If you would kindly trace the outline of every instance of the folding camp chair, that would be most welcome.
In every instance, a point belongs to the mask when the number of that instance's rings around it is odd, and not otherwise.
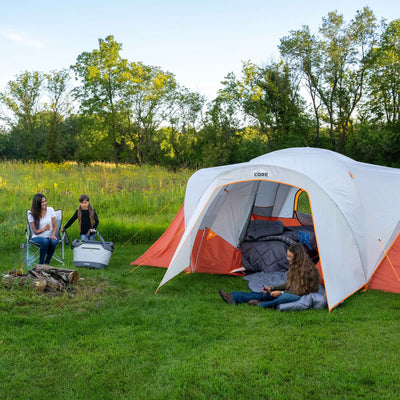
[[[39,258],[40,249],[40,245],[31,240],[33,232],[31,226],[28,221],[28,214],[30,210],[27,210],[26,217],[27,215],[27,228],[25,229],[26,243],[26,262],[28,267],[29,267],[38,262]],[[62,210],[56,210],[55,215],[57,226],[57,230],[55,235],[59,244],[61,244],[61,249],[57,251],[58,245],[52,259],[64,265],[64,243],[65,233],[61,233],[62,221]]]

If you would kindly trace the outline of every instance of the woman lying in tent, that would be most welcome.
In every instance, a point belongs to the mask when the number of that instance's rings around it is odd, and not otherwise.
[[[287,251],[287,259],[289,263],[289,270],[287,274],[287,279],[285,284],[273,287],[264,287],[261,292],[233,292],[229,293],[219,290],[222,299],[229,304],[237,304],[247,302],[248,304],[263,307],[275,308],[280,304],[293,302],[299,300],[301,296],[312,293],[318,292],[319,286],[319,275],[318,271],[308,256],[301,242],[290,245]]]

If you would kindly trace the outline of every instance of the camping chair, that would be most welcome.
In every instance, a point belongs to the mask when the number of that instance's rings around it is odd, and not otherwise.
[[[28,268],[32,265],[38,263],[39,257],[40,245],[31,240],[32,236],[32,229],[28,221],[28,214],[30,210],[27,210],[26,214],[27,220],[27,228],[25,229],[26,243],[26,261]],[[61,233],[62,221],[62,210],[56,210],[55,214],[57,226],[56,234],[55,235],[58,241],[58,244],[61,244],[61,249],[57,252],[58,245],[52,259],[64,265],[64,243],[65,233]]]

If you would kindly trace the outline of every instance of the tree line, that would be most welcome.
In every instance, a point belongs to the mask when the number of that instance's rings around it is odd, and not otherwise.
[[[240,77],[231,72],[226,75],[215,98],[211,100],[180,85],[173,74],[157,67],[121,58],[122,45],[111,36],[98,40],[98,49],[78,55],[75,64],[63,70],[50,72],[26,71],[16,76],[0,94],[0,117],[3,122],[0,132],[0,154],[2,158],[59,162],[63,160],[75,160],[79,162],[108,161],[119,163],[152,163],[174,168],[194,168],[246,161],[261,154],[285,147],[310,146],[331,149],[362,161],[400,167],[400,20],[378,21],[371,9],[365,6],[348,22],[336,11],[324,16],[317,32],[312,32],[308,26],[291,32],[279,41],[280,60],[266,65],[258,65],[250,61],[243,62]]]

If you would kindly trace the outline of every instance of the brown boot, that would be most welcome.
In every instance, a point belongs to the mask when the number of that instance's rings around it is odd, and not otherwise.
[[[223,300],[229,304],[234,304],[234,301],[230,293],[225,292],[220,289],[219,292],[220,295]]]
[[[261,303],[259,302],[261,301],[257,300],[254,299],[249,301],[248,302],[249,305],[257,306]]]

